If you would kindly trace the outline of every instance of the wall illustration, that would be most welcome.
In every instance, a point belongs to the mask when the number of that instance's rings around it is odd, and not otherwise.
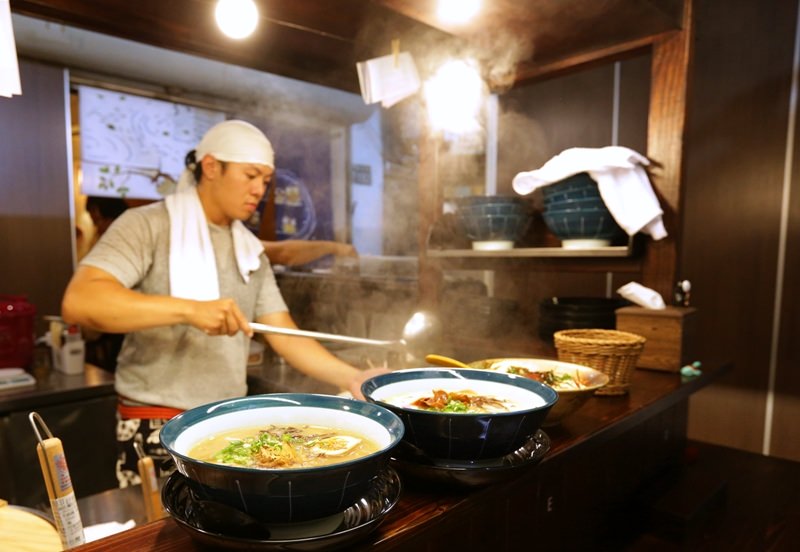
[[[289,239],[309,239],[313,237],[317,226],[317,220],[314,203],[310,192],[303,180],[291,169],[277,168],[273,179],[275,211],[275,227],[276,239],[280,240]],[[256,211],[251,218],[244,224],[258,235],[262,222],[262,218],[269,194],[265,194]]]
[[[183,169],[185,155],[195,147],[207,129],[226,118],[224,113],[192,106],[86,86],[78,86],[79,100],[82,180],[81,191],[86,195],[158,200],[171,193]]]

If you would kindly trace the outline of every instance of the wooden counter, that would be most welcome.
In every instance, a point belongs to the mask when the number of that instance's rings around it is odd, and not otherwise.
[[[490,550],[530,549],[534,544],[543,549],[580,549],[588,546],[600,535],[625,522],[615,515],[660,474],[679,463],[686,443],[686,425],[689,396],[731,368],[729,363],[704,367],[704,373],[698,378],[682,380],[680,375],[636,369],[629,395],[620,397],[594,397],[580,410],[556,427],[545,429],[552,441],[551,451],[541,463],[510,480],[481,489],[457,489],[421,484],[401,475],[403,483],[401,499],[377,530],[353,550]],[[77,548],[81,551],[117,549],[123,550],[174,551],[203,550],[169,517]]]

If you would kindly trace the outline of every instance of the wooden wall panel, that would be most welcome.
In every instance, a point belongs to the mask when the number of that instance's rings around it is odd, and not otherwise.
[[[512,178],[519,172],[536,169],[553,156],[570,147],[599,147],[611,144],[612,132],[613,81],[613,65],[609,64],[589,70],[534,84],[515,88],[500,97],[501,111],[498,150],[498,192],[510,191]]]
[[[500,98],[501,109],[498,151],[498,193],[512,193],[511,182],[518,172],[536,169],[552,157],[570,147],[600,147],[612,143],[613,64],[513,89]],[[555,296],[604,296],[606,291],[605,273],[588,273],[539,272],[534,265],[520,270],[506,272],[498,271],[496,279],[497,295],[516,298],[533,335],[538,333],[539,302],[545,298]],[[534,238],[556,246],[560,243],[551,235],[538,235]],[[546,232],[544,224],[537,226],[537,232]]]
[[[611,63],[592,69],[517,88],[501,97],[500,137],[498,167],[498,188],[501,193],[511,193],[511,181],[518,172],[537,168],[553,156],[570,147],[601,147],[613,144],[615,64]],[[526,319],[531,322],[534,334],[538,325],[538,305],[542,299],[554,296],[580,296],[601,297],[610,292],[613,297],[619,285],[638,279],[636,274],[611,274],[603,272],[538,271],[535,265],[501,275],[497,277],[498,295],[517,298]],[[619,62],[620,86],[617,143],[644,153],[646,148],[650,58],[647,54]],[[559,242],[551,236],[545,239],[557,246]]]
[[[778,252],[780,206],[796,10],[797,2],[719,2],[704,0],[695,3],[697,32],[687,144],[684,229],[680,275],[692,281],[693,304],[699,308],[700,358],[729,358],[735,362],[735,369],[721,384],[705,390],[692,400],[689,437],[759,452],[762,447]]]
[[[68,130],[66,120],[66,74],[62,68],[21,60],[20,71],[23,94],[10,99],[0,98],[0,256],[3,268],[0,272],[0,293],[25,294],[36,306],[39,315],[60,313],[61,296],[73,270],[70,178],[68,174]]]
[[[652,57],[646,54],[625,60],[620,62],[620,74],[619,125],[617,145],[628,147],[643,154],[647,152],[647,141],[648,119],[650,92],[650,70]]]

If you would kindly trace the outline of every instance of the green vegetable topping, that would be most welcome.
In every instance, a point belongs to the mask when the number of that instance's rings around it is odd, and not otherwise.
[[[468,412],[468,405],[462,401],[456,400],[449,400],[448,402],[442,410],[445,412]]]

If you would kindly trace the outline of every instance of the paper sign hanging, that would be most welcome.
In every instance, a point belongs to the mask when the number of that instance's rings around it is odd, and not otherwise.
[[[0,96],[7,97],[21,94],[21,86],[16,49],[11,18],[10,4],[10,0],[0,0]]]
[[[416,93],[421,85],[415,63],[410,53],[406,52],[399,53],[395,52],[393,54],[356,63],[362,97],[367,104],[379,102],[387,108]]]

